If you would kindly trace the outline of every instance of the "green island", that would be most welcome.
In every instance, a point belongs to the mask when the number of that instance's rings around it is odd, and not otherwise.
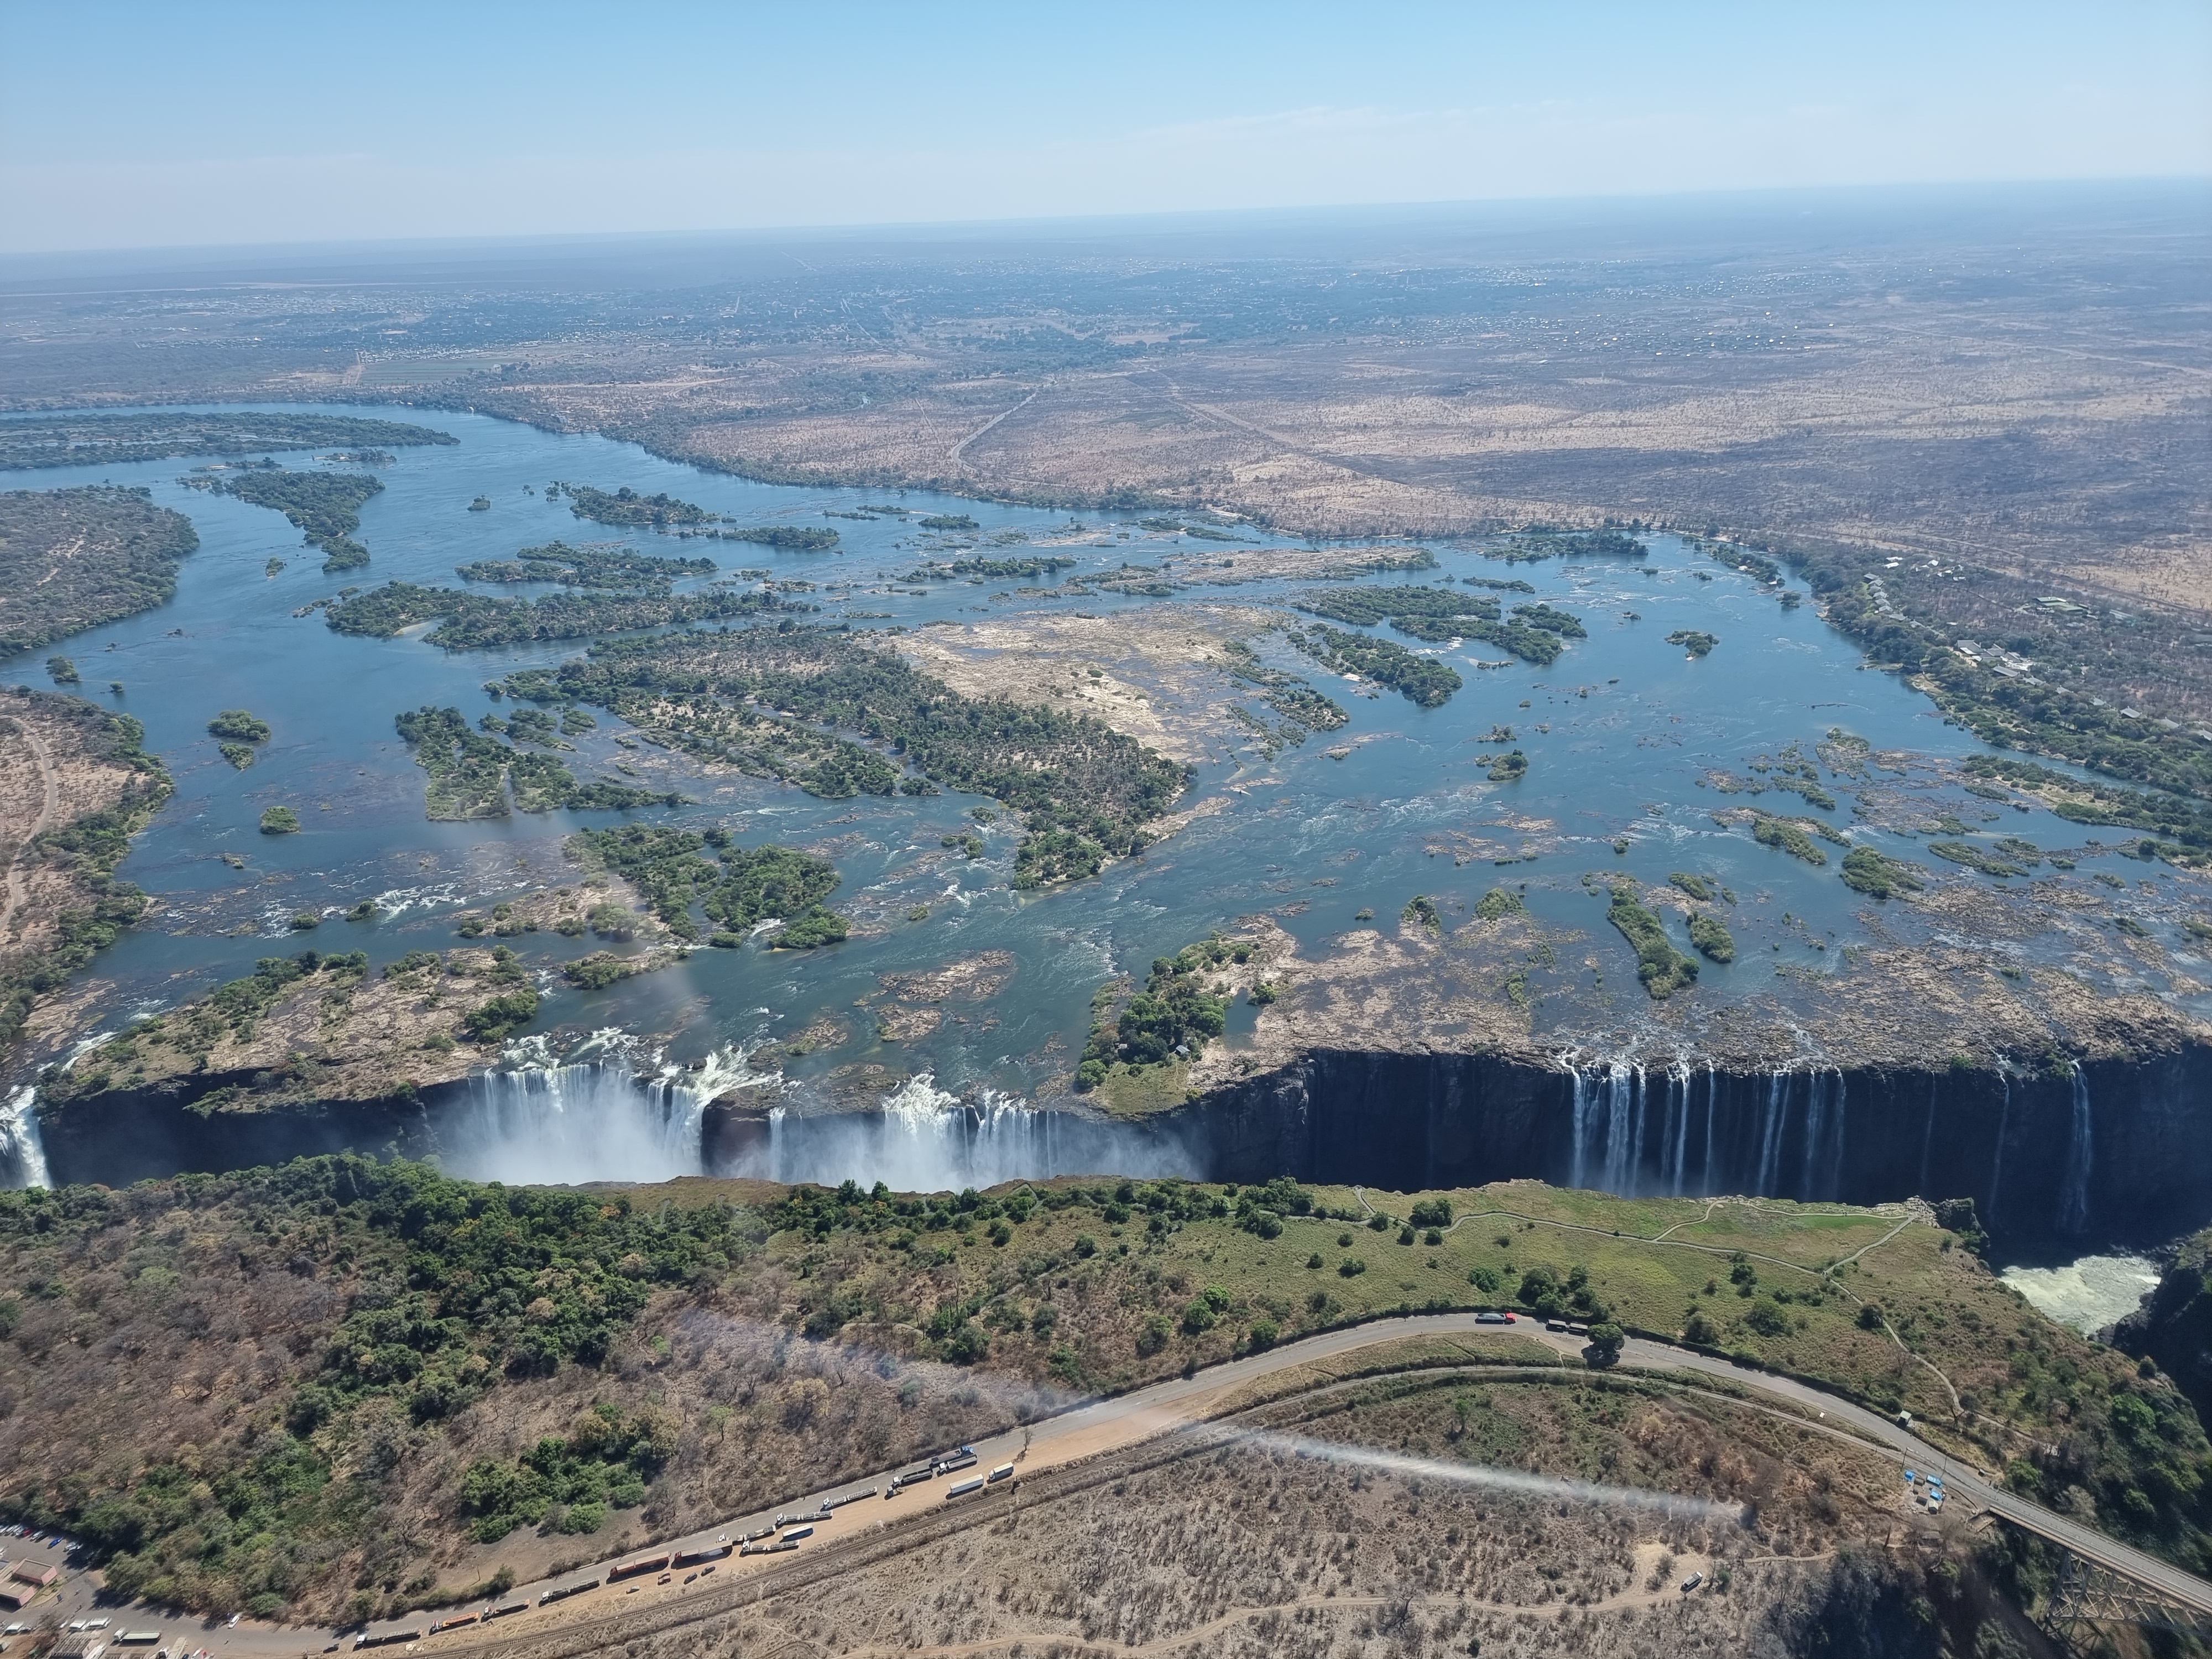
[[[1457,592],[1446,586],[1323,589],[1301,595],[1295,603],[1299,611],[1362,627],[1386,622],[1394,630],[1434,644],[1461,638],[1481,639],[1539,665],[1549,665],[1561,654],[1561,636],[1583,637],[1586,631],[1577,618],[1541,605],[1516,606],[1514,622],[1503,621],[1501,601],[1481,595]]]
[[[1754,839],[1763,845],[1778,849],[1814,866],[1824,866],[1828,861],[1827,854],[1814,842],[1814,835],[1846,845],[1846,841],[1826,826],[1811,819],[1790,819],[1754,811],[1751,827]]]
[[[1625,884],[1613,888],[1607,918],[1630,943],[1638,958],[1638,978],[1653,1000],[1663,1000],[1694,982],[1698,975],[1698,961],[1677,950],[1667,936],[1662,917],[1641,902],[1634,888]]]
[[[369,448],[457,444],[451,434],[403,422],[325,415],[216,411],[195,413],[43,416],[0,422],[0,470],[21,470],[63,465],[119,465],[190,455],[240,456],[341,446]],[[374,465],[368,457],[343,457]]]
[[[1648,557],[1649,545],[1617,529],[1572,532],[1532,525],[1494,544],[1485,544],[1478,550],[1486,556],[1512,562],[1535,562],[1552,558],[1622,558],[1642,560]]]
[[[757,544],[785,551],[820,552],[832,551],[840,545],[841,537],[835,529],[826,527],[777,526],[745,527],[710,532],[718,538]]]
[[[1530,765],[1526,753],[1516,748],[1498,756],[1492,761],[1486,773],[1487,780],[1493,781],[1515,781],[1525,777]]]
[[[199,546],[197,532],[185,515],[154,505],[146,489],[82,487],[59,490],[0,492],[0,653],[19,653],[162,605],[173,598],[179,564]],[[0,421],[0,429],[20,423]]]
[[[1933,855],[1996,878],[2027,875],[2038,859],[2031,860],[1984,849],[1969,842],[1945,840],[1927,842],[1927,851]]]
[[[449,650],[501,647],[532,641],[563,640],[683,623],[813,609],[768,593],[719,589],[679,596],[660,592],[611,594],[599,592],[556,594],[536,599],[504,599],[395,580],[334,604],[325,611],[326,625],[342,634],[390,638],[427,620],[439,619],[441,624],[424,636],[427,642]]]
[[[1474,913],[1481,921],[1494,921],[1510,915],[1527,914],[1526,901],[1518,894],[1504,887],[1492,887],[1487,890],[1474,907]]]
[[[965,514],[932,514],[921,518],[917,521],[921,529],[939,532],[976,531],[981,527],[975,519]]]
[[[1881,900],[1905,896],[1924,890],[1926,872],[1918,866],[1886,855],[1871,848],[1859,847],[1846,854],[1842,862],[1841,878],[1853,890]]]
[[[1669,883],[1691,898],[1707,903],[1716,902],[1722,896],[1722,890],[1717,883],[1709,877],[1692,872],[1674,872],[1668,878]]]
[[[359,507],[385,489],[380,480],[368,473],[318,473],[248,468],[224,478],[198,473],[181,481],[191,487],[210,490],[280,512],[302,533],[305,541],[326,553],[324,572],[331,574],[367,565],[371,559],[368,549],[351,537],[359,527]]]
[[[977,558],[926,562],[895,580],[909,582],[946,580],[964,578],[1005,579],[1039,577],[1073,568],[1077,561],[1063,556],[1039,556],[1012,558]]]
[[[253,745],[267,742],[273,733],[266,723],[243,709],[225,709],[207,724],[209,732],[219,739],[218,749],[224,759],[236,769],[243,770],[253,764],[257,753]]]
[[[718,516],[705,509],[661,493],[645,497],[626,485],[611,493],[581,485],[558,483],[548,488],[548,496],[566,495],[574,516],[612,526],[654,526],[714,523]]]
[[[550,755],[522,752],[470,726],[457,708],[428,706],[395,717],[395,728],[428,776],[425,791],[426,816],[433,821],[463,821],[506,817],[511,810],[532,814],[557,809],[627,811],[646,806],[678,805],[683,798],[675,793],[643,790],[605,779],[584,784]],[[526,727],[519,741],[530,741],[536,734]]]
[[[1690,657],[1701,658],[1709,654],[1719,642],[1717,636],[1701,630],[1681,629],[1668,633],[1665,642],[1684,647]]]
[[[1732,936],[1724,925],[1713,916],[1701,913],[1692,913],[1688,919],[1687,932],[1692,945],[1701,955],[1717,963],[1727,963],[1735,960],[1735,948]]]
[[[611,870],[629,879],[643,894],[653,915],[678,939],[696,940],[703,932],[694,909],[707,920],[709,944],[729,949],[743,944],[750,930],[765,921],[782,923],[769,942],[774,948],[809,949],[846,939],[848,925],[825,904],[841,882],[834,866],[825,859],[769,843],[747,850],[720,829],[696,832],[665,826],[632,825],[583,832],[573,839],[569,848],[586,866]]]
[[[1273,728],[1254,717],[1250,723],[1261,738],[1261,748],[1271,760],[1280,747],[1301,744],[1312,731],[1337,731],[1349,721],[1348,712],[1298,676],[1265,665],[1249,645],[1235,640],[1222,647],[1231,678],[1260,691],[1262,702],[1282,719]]]
[[[1022,814],[1025,836],[1017,849],[1014,885],[1030,889],[1094,874],[1106,858],[1140,853],[1152,837],[1145,826],[1168,811],[1190,781],[1187,770],[1092,718],[998,698],[970,699],[848,629],[785,624],[604,642],[556,670],[524,670],[502,682],[506,695],[527,702],[583,703],[605,709],[693,756],[786,781],[825,799],[922,793],[935,786],[991,796]],[[836,735],[836,727],[860,733],[866,744]]]
[[[1310,630],[1291,629],[1289,641],[1334,672],[1355,674],[1398,690],[1418,707],[1439,708],[1464,684],[1456,670],[1390,641],[1318,625]]]
[[[464,580],[499,583],[551,582],[570,586],[665,591],[672,581],[686,577],[714,574],[720,568],[713,560],[662,557],[644,555],[623,547],[578,549],[557,540],[549,544],[520,549],[512,559],[478,561],[455,568]]]
[[[69,657],[58,654],[47,658],[45,665],[50,678],[57,685],[66,686],[81,684],[82,677],[74,660]]]
[[[672,1536],[1012,1424],[1010,1384],[1112,1394],[1306,1334],[1398,1312],[1503,1306],[1654,1334],[1805,1377],[2003,1468],[2007,1485],[2047,1501],[2078,1492],[2105,1528],[2169,1560],[2195,1565],[2212,1522],[2212,1455],[2189,1396],[2154,1371],[2038,1316],[1979,1260],[1971,1202],[1942,1206],[1947,1228],[1844,1206],[1618,1199],[1528,1183],[1393,1197],[1297,1184],[1063,1180],[931,1196],[708,1181],[591,1193],[461,1182],[425,1164],[338,1157],[135,1186],[0,1192],[2,1382],[16,1398],[46,1401],[36,1436],[15,1438],[4,1512],[81,1539],[112,1591],[204,1614],[362,1621],[484,1596],[483,1565],[444,1571],[459,1546],[514,1536]],[[165,1393],[128,1402],[100,1386],[112,1360],[66,1334],[89,1303],[110,1341],[164,1349],[216,1371],[263,1354],[254,1410]],[[1486,1401],[1529,1366],[1580,1375],[1528,1344],[1477,1350],[1417,1342],[1369,1357],[1370,1372],[1449,1366]],[[911,1351],[879,1366],[840,1364],[839,1333],[897,1327]],[[762,1334],[731,1346],[684,1340],[686,1331],[737,1316]],[[2185,1347],[2197,1303],[2178,1291],[2169,1345]],[[283,1326],[300,1340],[269,1348],[254,1334]],[[1489,1406],[1461,1415],[1484,1433]]]
[[[295,811],[289,806],[277,805],[264,810],[258,823],[260,833],[269,836],[279,836],[300,833],[302,826]]]
[[[1206,1042],[1224,1034],[1230,997],[1225,990],[1208,985],[1208,975],[1226,963],[1244,964],[1252,957],[1251,944],[1213,936],[1152,963],[1145,986],[1116,1011],[1110,988],[1095,1006],[1093,1029],[1076,1073],[1074,1085],[1079,1093],[1100,1089],[1118,1073],[1137,1074],[1175,1066],[1197,1056]]]
[[[225,709],[206,725],[210,735],[244,743],[261,743],[268,741],[273,733],[267,723],[244,709]]]

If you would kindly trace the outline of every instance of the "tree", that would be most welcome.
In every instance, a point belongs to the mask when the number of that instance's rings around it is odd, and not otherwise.
[[[1618,1325],[1609,1322],[1601,1322],[1591,1326],[1589,1329],[1586,1358],[1593,1367],[1613,1364],[1617,1360],[1626,1340],[1626,1334]]]

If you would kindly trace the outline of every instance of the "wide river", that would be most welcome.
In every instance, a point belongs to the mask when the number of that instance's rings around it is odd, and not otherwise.
[[[1650,560],[1512,564],[1434,544],[1441,568],[1364,580],[1427,582],[1462,574],[1523,579],[1589,627],[1553,666],[1475,667],[1494,647],[1439,648],[1467,685],[1436,710],[1335,681],[1273,634],[1261,654],[1337,696],[1352,723],[1267,761],[1228,732],[1215,738],[1187,804],[1223,803],[1145,855],[1073,886],[1034,896],[1011,890],[1012,826],[995,826],[982,860],[948,859],[941,838],[973,829],[974,797],[822,801],[779,783],[677,769],[695,804],[647,815],[821,851],[836,860],[854,939],[812,953],[702,950],[679,965],[593,994],[567,988],[552,969],[594,943],[538,933],[516,941],[544,974],[541,1030],[566,1036],[616,1027],[675,1062],[735,1054],[833,1014],[855,1030],[849,1043],[787,1065],[795,1098],[832,1069],[880,1066],[881,1094],[927,1105],[1031,1100],[1073,1066],[1099,985],[1241,918],[1270,915],[1316,955],[1370,909],[1388,927],[1414,893],[1462,905],[1510,880],[1541,920],[1583,930],[1625,1023],[1638,1014],[1634,958],[1582,882],[1585,872],[1655,882],[1689,869],[1734,888],[1735,964],[1706,967],[1692,996],[1711,1006],[1774,984],[1777,966],[1822,970],[1867,936],[1863,902],[1838,879],[1839,847],[1816,869],[1714,820],[1715,810],[1742,805],[1703,781],[1797,745],[1807,757],[1837,728],[1919,761],[1867,786],[1920,791],[1928,819],[1954,814],[1968,840],[2020,836],[2126,877],[2125,908],[2147,867],[2086,848],[2080,827],[1971,797],[1945,765],[1978,747],[1893,674],[1875,672],[1815,615],[1669,537],[1652,536]],[[136,714],[178,787],[124,868],[160,906],[91,970],[110,990],[92,1032],[201,991],[276,951],[364,948],[376,962],[453,942],[456,909],[574,878],[562,841],[608,812],[443,824],[425,819],[422,775],[392,728],[396,714],[430,702],[486,712],[485,681],[579,653],[586,641],[448,653],[420,640],[341,637],[302,609],[340,586],[278,514],[179,483],[203,458],[12,475],[8,489],[134,483],[193,519],[201,538],[170,605],[0,664],[13,680],[41,684],[49,653],[74,657],[89,694]],[[393,408],[350,410],[450,431],[459,446],[401,450],[361,518],[373,565],[343,580],[455,585],[454,566],[551,540],[614,542],[814,581],[822,619],[870,628],[1002,618],[1036,605],[1139,617],[1169,600],[1018,596],[1014,582],[896,582],[933,550],[910,520],[824,518],[872,501],[975,518],[979,551],[996,532],[1018,532],[1079,561],[1071,578],[1210,548],[1097,514],[1073,538],[1067,514],[919,495],[763,485],[660,460],[634,447],[471,416]],[[543,492],[550,480],[672,494],[744,523],[834,526],[844,545],[833,556],[622,531],[580,520]],[[884,1042],[854,1005],[899,975],[989,951],[1012,956],[1007,988],[925,1037]],[[240,706],[276,728],[258,764],[239,772],[220,759],[206,721]],[[1823,816],[1863,842],[1971,881],[1928,857],[1923,838],[1853,821],[1852,784],[1822,773],[1843,804]],[[1493,724],[1511,725],[1532,768],[1522,781],[1492,784],[1474,757]],[[636,758],[605,716],[568,763],[584,777]],[[2177,959],[2203,969],[2166,895],[2142,899],[2142,919]],[[1263,581],[1186,592],[1184,599],[1280,605],[1309,582]],[[280,839],[256,832],[264,808],[295,806],[305,832]],[[650,1158],[635,1168],[514,1168],[513,1174],[668,1174]],[[1665,641],[1677,629],[1708,630],[1722,643],[1702,659]],[[343,910],[375,897],[382,920],[348,924]],[[303,908],[328,918],[305,938],[287,925]],[[1765,795],[1769,811],[1809,813],[1795,796]],[[1580,956],[1555,969],[1562,983],[1591,975]]]

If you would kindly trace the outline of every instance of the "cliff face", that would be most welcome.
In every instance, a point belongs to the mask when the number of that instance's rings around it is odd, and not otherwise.
[[[1216,1178],[1253,1182],[1279,1174],[1404,1191],[1524,1177],[1628,1194],[1749,1194],[1867,1205],[1910,1195],[1973,1198],[1987,1229],[2005,1238],[2146,1243],[2167,1238],[2212,1214],[2212,1047],[2192,1042],[2157,1056],[2033,1072],[1987,1069],[1788,1069],[1761,1073],[1692,1068],[1653,1073],[1622,1065],[1576,1070],[1520,1056],[1315,1051],[1266,1075],[1217,1088],[1173,1116]]]
[[[292,1099],[272,1104],[234,1104],[251,1098],[254,1073],[213,1073],[100,1091],[96,1099],[41,1110],[40,1127],[48,1170],[58,1184],[97,1183],[115,1187],[191,1170],[225,1170],[279,1164],[295,1158],[349,1151],[420,1157],[431,1149],[430,1114],[461,1085],[447,1084],[376,1097]]]
[[[1267,1073],[1217,1087],[1184,1107],[1137,1123],[1022,1109],[963,1120],[960,1186],[1050,1173],[1195,1173],[1216,1180],[1259,1182],[1279,1175],[1407,1191],[1524,1178],[1626,1194],[1746,1194],[1865,1205],[1911,1196],[1972,1199],[1983,1226],[2006,1243],[2156,1244],[2212,1218],[2212,1044],[2190,1042],[2132,1060],[2058,1061],[2040,1071],[1972,1067],[1643,1071],[1622,1063],[1572,1067],[1527,1054],[1315,1050]],[[238,1168],[338,1149],[422,1155],[451,1139],[473,1095],[466,1078],[349,1096],[300,1087],[276,1100],[247,1073],[210,1072],[109,1085],[41,1109],[46,1157],[55,1180],[113,1184],[184,1170]],[[667,1105],[640,1132],[668,1136],[667,1157],[701,1170],[942,1185],[946,1176],[888,1131],[912,1126],[877,1111],[821,1113],[787,1125],[781,1152],[763,1091],[743,1087],[684,1113]],[[547,1074],[504,1130],[526,1136],[537,1095],[625,1085],[586,1066]],[[604,1093],[568,1104],[601,1117],[611,1107]]]
[[[2202,1417],[2212,1417],[2212,1230],[2182,1239],[2173,1248],[2158,1287],[2138,1310],[2118,1322],[2112,1333],[2112,1345],[2125,1352],[2151,1358],[2189,1395]]]

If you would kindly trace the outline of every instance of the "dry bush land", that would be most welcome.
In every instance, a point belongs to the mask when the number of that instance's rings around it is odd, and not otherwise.
[[[52,993],[143,913],[147,901],[137,889],[112,877],[134,834],[168,796],[167,774],[139,744],[143,733],[137,722],[75,698],[17,688],[0,690],[0,854],[5,860],[4,891],[0,891],[0,1050],[12,1044],[33,1014],[34,1003]]]
[[[1841,1443],[1756,1411],[1639,1383],[1431,1373],[1381,1381],[1255,1414],[1245,1423],[1265,1436],[1187,1453],[1111,1458],[1077,1479],[1027,1481],[957,1531],[889,1550],[853,1538],[848,1569],[824,1560],[804,1590],[763,1585],[744,1605],[647,1635],[682,1618],[680,1597],[594,1632],[641,1655],[786,1653],[1082,1659],[1172,1653],[1329,1659],[1356,1655],[1614,1656],[1936,1651],[1947,1638],[1963,1652],[1990,1626],[2028,1654],[2050,1651],[2008,1595],[2013,1563],[1954,1528],[1914,1525],[1891,1468]],[[1586,1480],[1692,1499],[1672,1510],[1501,1491],[1480,1480],[1484,1468]],[[573,1640],[523,1638],[523,1654],[574,1651]]]
[[[154,505],[143,490],[94,487],[49,491],[0,492],[0,654],[12,654],[162,604],[173,595],[178,566],[198,545],[197,534],[186,516]]]
[[[390,1613],[511,1572],[518,1582],[791,1499],[1039,1418],[1078,1397],[1124,1389],[1376,1313],[1498,1304],[1547,1282],[1579,1316],[1698,1340],[1832,1385],[1886,1410],[1907,1404],[1929,1435],[2067,1509],[2170,1553],[2199,1548],[2190,1472],[2211,1457],[2185,1399],[2039,1316],[1923,1216],[1755,1201],[1623,1200],[1519,1183],[1448,1195],[1458,1219],[1437,1237],[1365,1225],[1350,1191],[1304,1194],[1337,1217],[1253,1215],[1291,1190],[1066,1182],[930,1203],[698,1179],[623,1193],[526,1195],[343,1162],[264,1176],[203,1176],[1,1200],[0,1506],[97,1534],[133,1557],[127,1578],[200,1608],[260,1604],[323,1617]],[[481,1535],[470,1472],[597,1433],[598,1407],[649,1429],[660,1449],[635,1496],[571,1527],[561,1504]],[[1620,1480],[1636,1468],[1534,1428],[1506,1462]],[[1527,1365],[1527,1345],[1443,1345],[1389,1355],[1389,1364]],[[514,1203],[544,1217],[529,1243],[471,1242]],[[612,1319],[573,1360],[533,1359],[574,1320]],[[1320,1382],[1382,1361],[1358,1354],[1298,1380]],[[182,1486],[179,1468],[204,1471],[204,1501]],[[253,1518],[251,1538],[214,1510]]]
[[[1051,704],[1090,715],[1173,759],[1188,763],[1209,759],[1240,734],[1227,710],[1241,691],[1225,669],[1220,647],[1267,630],[1278,618],[1256,607],[1218,604],[1178,604],[1152,608],[1150,626],[1132,629],[1127,617],[1052,612],[922,629],[898,639],[901,653],[967,696]]]
[[[2212,521],[2212,359],[2196,297],[2204,239],[2193,198],[2153,190],[1856,208],[1826,203],[1811,215],[1541,228],[1507,216],[1200,243],[1131,236],[1067,252],[1048,243],[860,246],[733,249],[684,262],[685,277],[545,265],[456,292],[428,279],[298,289],[145,287],[127,301],[48,290],[15,301],[30,324],[0,350],[15,406],[185,396],[428,397],[568,429],[602,429],[674,454],[763,476],[920,484],[1079,503],[1142,499],[1230,507],[1299,532],[1444,534],[1499,520],[1641,518],[1927,551],[2040,580],[2069,571],[2100,589],[2201,611],[2212,603],[2202,555]]]
[[[0,691],[0,719],[6,736],[0,739],[0,823],[9,827],[7,892],[0,901],[0,963],[15,963],[53,947],[60,911],[88,902],[80,884],[78,861],[42,854],[40,841],[46,834],[112,809],[148,775],[117,743],[112,716],[75,698],[9,689]]]

